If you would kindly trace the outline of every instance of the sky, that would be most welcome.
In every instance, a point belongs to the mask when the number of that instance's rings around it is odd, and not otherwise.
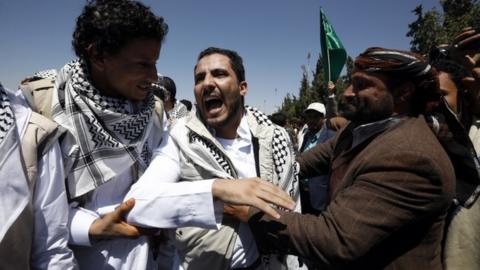
[[[248,85],[247,104],[258,108],[269,114],[278,109],[287,93],[298,95],[303,65],[313,71],[320,50],[319,11],[321,6],[347,51],[354,58],[368,47],[377,46],[408,50],[410,38],[406,37],[408,24],[417,19],[411,11],[421,3],[426,11],[432,8],[440,9],[439,0],[360,0],[246,0],[240,1],[222,0],[143,0],[142,2],[151,7],[154,13],[163,17],[169,26],[169,32],[163,45],[157,65],[158,72],[173,79],[177,87],[177,99],[188,99],[193,101],[193,69],[199,52],[210,46],[226,48],[237,51],[243,57]],[[53,68],[58,70],[66,63],[76,57],[70,45],[76,19],[86,1],[80,0],[0,0],[0,80],[6,88],[16,89],[21,79],[38,71]],[[312,55],[311,60],[306,59],[308,54]]]

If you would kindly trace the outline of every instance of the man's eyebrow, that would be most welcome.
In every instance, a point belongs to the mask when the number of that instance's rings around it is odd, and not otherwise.
[[[215,68],[211,70],[211,72],[226,71],[228,70],[224,68],[222,68],[218,67],[220,68]]]
[[[363,82],[361,81],[368,81],[367,78],[363,77],[365,76],[359,75],[354,75],[351,77],[352,81],[354,80],[359,81]]]

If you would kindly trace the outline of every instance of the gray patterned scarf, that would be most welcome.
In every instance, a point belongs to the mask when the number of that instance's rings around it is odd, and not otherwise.
[[[262,165],[260,169],[260,176],[264,179],[271,182],[281,188],[291,196],[294,200],[298,200],[299,196],[298,179],[298,172],[299,166],[296,161],[293,147],[286,130],[273,124],[266,115],[255,108],[247,106],[245,108],[250,130],[253,136],[259,139],[260,148],[259,161]],[[196,151],[200,151],[203,147],[204,152],[210,154],[212,158],[219,167],[230,176],[229,178],[237,178],[236,169],[221,147],[212,136],[210,132],[203,131],[203,133],[201,128],[195,128],[195,126],[204,125],[191,121],[186,125],[193,128],[189,135],[189,140],[191,145],[198,145],[201,147],[195,147]],[[181,149],[187,152],[189,156],[197,165],[205,163],[195,159],[197,156],[192,149]],[[205,169],[212,166],[213,163],[205,164]],[[199,119],[195,122],[201,123]],[[207,169],[212,171],[215,169]]]
[[[145,169],[151,158],[151,154],[146,146],[147,138],[153,124],[151,120],[154,109],[154,99],[152,93],[142,102],[136,104],[124,98],[107,97],[102,95],[90,82],[86,66],[81,60],[75,60],[64,67],[58,75],[54,91],[52,106],[52,116],[54,120],[67,129],[74,139],[62,141],[62,148],[67,151],[69,155],[74,154],[75,161],[67,176],[68,188],[71,198],[78,197],[109,181],[126,170],[131,168],[134,163],[138,163],[140,172]]]
[[[179,119],[170,129],[170,134],[180,151],[181,181],[196,181],[204,179],[217,178],[238,179],[237,169],[224,150],[222,145],[215,139],[213,130],[209,129],[201,119],[200,112],[190,113],[187,117]],[[265,114],[254,108],[245,106],[246,117],[250,131],[253,137],[252,144],[258,143],[258,162],[260,177],[283,189],[287,193],[297,202],[296,212],[300,212],[298,172],[299,166],[295,159],[295,153],[287,131],[281,127],[274,125]],[[180,248],[179,252],[183,256],[197,259],[190,262],[183,261],[184,268],[201,269],[198,265],[199,260],[206,261],[214,268],[224,268],[231,258],[233,249],[236,223],[231,225],[231,220],[227,219],[219,231],[210,231],[199,228],[181,228],[181,234],[177,233],[177,241]],[[298,260],[289,256],[286,258],[275,255],[263,255],[262,260],[263,265],[268,265],[267,269],[283,269],[286,265],[290,266],[298,264]],[[217,243],[207,255],[204,251],[204,246],[213,243]],[[214,254],[226,253],[219,257]]]
[[[167,112],[169,120],[172,122],[179,118],[185,117],[188,114],[188,110],[186,106],[182,103],[177,100],[176,100],[172,109],[168,112]]]

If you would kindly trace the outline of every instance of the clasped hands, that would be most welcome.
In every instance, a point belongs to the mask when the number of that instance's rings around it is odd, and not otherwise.
[[[255,177],[246,179],[234,180],[218,179],[213,182],[212,189],[213,198],[225,202],[224,210],[226,214],[232,215],[244,223],[248,220],[248,215],[249,207],[255,207],[272,217],[278,219],[281,215],[273,208],[272,204],[288,210],[293,210],[295,206],[295,202],[282,190],[278,187],[264,180]],[[135,204],[135,199],[128,199],[119,206],[113,211],[94,221],[90,227],[89,232],[90,238],[93,240],[109,239],[122,237],[129,238],[135,238],[144,235],[155,235],[160,231],[156,228],[144,228],[132,225],[126,222],[126,216],[133,208]]]

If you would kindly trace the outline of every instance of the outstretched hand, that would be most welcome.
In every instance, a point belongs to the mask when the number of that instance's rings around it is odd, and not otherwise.
[[[330,81],[328,81],[327,86],[328,94],[330,95],[335,94],[336,90],[336,87],[334,82]]]
[[[224,204],[224,214],[230,215],[234,217],[240,221],[240,222],[247,223],[248,221],[250,206],[226,204],[228,203]]]
[[[454,38],[453,47],[453,57],[460,63],[468,70],[471,71],[476,65],[478,60],[476,56],[480,51],[480,35],[477,31],[470,27],[467,27],[460,33]]]
[[[90,237],[97,240],[104,239],[108,239],[121,237],[132,238],[136,238],[142,235],[151,235],[158,231],[157,229],[150,229],[140,228],[129,224],[125,221],[125,217],[135,205],[135,199],[129,199],[117,207],[114,211],[109,213],[102,217],[94,221],[90,227],[89,232]]]
[[[266,181],[259,178],[251,178],[247,179],[235,180],[219,179],[215,180],[212,187],[212,191],[214,198],[218,199],[226,203],[237,205],[246,205],[255,207],[259,209],[274,218],[278,219],[280,216],[276,210],[270,205],[270,203],[286,209],[293,210],[295,206],[295,202],[289,197],[290,196],[278,187]]]
[[[462,32],[457,35],[454,39],[454,47],[459,50],[468,54],[477,53],[478,53],[480,46],[480,34],[476,30],[471,27],[469,27],[462,29]]]
[[[330,128],[335,131],[339,131],[340,130],[348,124],[348,120],[345,118],[340,116],[336,116],[329,119],[328,120],[330,124]]]

